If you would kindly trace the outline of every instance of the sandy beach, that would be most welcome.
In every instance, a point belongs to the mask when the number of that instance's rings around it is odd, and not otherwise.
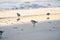
[[[51,18],[49,20],[55,20],[60,19],[60,7],[55,7],[57,8],[43,8],[31,9],[33,8],[28,9],[18,10],[0,10],[0,24],[4,24],[8,23],[12,24],[10,23],[17,23],[17,17],[18,18],[16,13],[20,13],[21,16],[19,17],[20,19],[18,22],[19,23],[30,22],[32,20],[41,21],[45,21],[49,19],[47,19],[48,17]],[[50,15],[49,16],[47,15],[45,14],[50,13]]]

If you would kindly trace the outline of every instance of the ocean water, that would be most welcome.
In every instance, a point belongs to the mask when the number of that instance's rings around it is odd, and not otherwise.
[[[39,0],[29,0],[31,1],[27,0],[12,0],[14,1],[10,0],[9,1],[7,0],[1,0],[0,3],[0,9],[22,9],[35,8],[40,8],[53,7],[60,7],[60,0],[44,0],[46,1],[42,0],[43,1]]]

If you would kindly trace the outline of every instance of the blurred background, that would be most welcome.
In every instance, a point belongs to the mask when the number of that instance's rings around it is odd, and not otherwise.
[[[60,7],[60,0],[0,0],[0,10],[5,9],[25,9],[28,8],[26,9],[31,8],[40,8],[53,7]]]

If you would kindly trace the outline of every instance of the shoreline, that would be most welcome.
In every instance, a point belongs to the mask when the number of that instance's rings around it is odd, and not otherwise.
[[[21,25],[26,24],[30,24],[32,22],[20,22],[22,23],[17,22],[16,23],[12,23],[8,24],[7,23],[3,24],[0,24],[0,28],[3,27],[15,25],[19,25],[23,24]],[[55,19],[53,20],[48,20],[42,21],[38,21],[36,22],[41,23],[45,22],[50,23],[54,21],[60,21],[60,19]]]

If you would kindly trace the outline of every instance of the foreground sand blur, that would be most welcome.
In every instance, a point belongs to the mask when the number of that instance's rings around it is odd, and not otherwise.
[[[0,19],[0,24],[4,24],[8,23],[6,24],[11,23],[9,24],[14,23],[16,23],[17,21],[18,16],[17,18],[16,12],[17,13],[20,13],[22,15],[19,17],[20,19],[20,21],[18,21],[20,23],[26,22],[30,22],[31,20],[42,21],[46,21],[48,16],[50,19],[48,20],[51,20],[60,19],[60,8],[38,8],[36,9],[29,9],[17,10],[0,10],[0,18],[4,18],[2,19]],[[45,14],[50,13],[50,15],[49,16]]]

